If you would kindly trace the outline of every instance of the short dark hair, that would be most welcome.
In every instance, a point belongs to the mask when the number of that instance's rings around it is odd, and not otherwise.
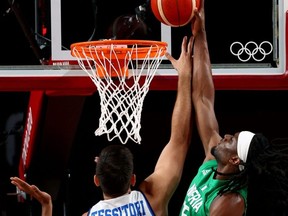
[[[98,160],[96,166],[96,174],[100,181],[100,186],[103,192],[109,196],[116,197],[125,194],[128,190],[130,186],[130,180],[133,174],[134,169],[133,160],[133,156],[130,150],[126,147],[120,144],[121,145],[110,145],[104,148],[101,152]]]

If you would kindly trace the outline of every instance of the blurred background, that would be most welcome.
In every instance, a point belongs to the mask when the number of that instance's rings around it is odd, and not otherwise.
[[[77,87],[71,92],[53,92],[56,84],[50,83],[52,91],[45,89],[22,88],[17,90],[17,86],[22,84],[25,80],[16,76],[12,83],[14,91],[0,88],[0,216],[31,215],[40,215],[40,205],[28,197],[24,198],[16,194],[16,188],[10,184],[9,176],[18,176],[25,172],[28,183],[35,184],[52,195],[55,216],[79,216],[102,198],[101,191],[92,184],[95,167],[94,159],[103,147],[110,144],[105,135],[96,138],[93,132],[97,129],[100,113],[100,99],[96,90],[85,94],[77,93]],[[133,0],[117,1],[89,0],[75,1],[61,0],[62,49],[67,50],[73,42],[114,38],[128,38],[161,40],[160,24],[150,11],[149,1]],[[227,0],[220,2],[206,0],[207,31],[211,60],[214,68],[233,66],[241,68],[253,63],[259,67],[277,67],[277,49],[274,55],[269,55],[261,64],[251,61],[244,64],[232,57],[227,48],[235,40],[273,41],[274,39],[272,1],[255,0],[247,4],[240,0],[231,2]],[[49,0],[2,0],[0,4],[0,37],[2,53],[0,60],[0,70],[13,73],[15,68],[20,67],[26,70],[31,67],[44,65],[48,67],[51,56],[51,9]],[[263,133],[270,139],[287,138],[288,106],[286,102],[288,85],[282,84],[282,88],[259,86],[255,83],[255,88],[238,89],[228,84],[226,88],[216,88],[216,99],[215,108],[220,127],[220,135],[231,134],[241,130],[249,130]],[[150,90],[144,101],[141,124],[141,133],[142,141],[140,145],[130,142],[126,144],[135,155],[135,171],[138,183],[151,173],[160,153],[170,136],[171,117],[176,95],[176,88],[168,86],[169,78],[163,77],[160,82],[161,87]],[[204,156],[196,128],[194,126],[192,143],[185,166],[182,180],[170,203],[169,210],[171,216],[178,215],[186,191]],[[180,45],[184,35],[191,35],[190,25],[179,28],[173,28],[171,34],[173,55],[178,56],[180,52]],[[33,111],[33,134],[29,148],[29,165],[23,171],[23,146],[27,137],[27,128],[31,106]],[[265,215],[260,203],[252,199],[248,215]],[[163,60],[165,67],[172,68],[169,62]],[[214,8],[221,8],[223,14]],[[137,23],[130,22],[137,17]],[[233,19],[233,25],[227,17]],[[112,142],[120,144],[118,140]],[[242,15],[245,7],[245,16]]]

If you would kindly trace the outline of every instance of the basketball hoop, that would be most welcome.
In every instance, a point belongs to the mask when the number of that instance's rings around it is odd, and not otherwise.
[[[87,73],[97,88],[100,98],[101,115],[99,121],[99,126],[95,133],[96,137],[106,133],[109,141],[117,137],[120,139],[121,143],[125,144],[130,139],[139,144],[141,143],[140,129],[141,127],[141,115],[144,99],[149,90],[150,84],[164,56],[167,47],[167,43],[158,41],[140,40],[103,40],[101,41],[94,41],[75,43],[71,45],[71,52],[72,56],[76,57],[80,67]]]

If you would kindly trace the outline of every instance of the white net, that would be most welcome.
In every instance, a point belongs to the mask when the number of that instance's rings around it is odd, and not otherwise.
[[[103,46],[95,45],[91,45],[83,47],[75,46],[71,51],[73,56],[77,58],[79,65],[89,76],[96,86],[100,97],[100,101],[101,115],[99,119],[99,126],[95,133],[96,137],[106,133],[109,141],[117,137],[120,139],[121,143],[125,144],[130,139],[139,144],[141,143],[140,128],[141,130],[141,116],[144,99],[149,90],[150,84],[164,56],[166,50],[166,46],[160,46],[155,43],[150,43],[143,48],[139,42],[132,44],[128,47],[127,44],[122,45],[114,44],[111,40],[111,44]]]

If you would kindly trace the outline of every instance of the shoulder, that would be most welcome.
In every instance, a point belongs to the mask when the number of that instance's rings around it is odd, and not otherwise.
[[[211,160],[204,161],[200,167],[198,168],[203,169],[210,169],[216,167],[217,167],[218,164],[216,160],[215,159],[211,159]]]
[[[242,196],[238,193],[234,193],[230,192],[232,193],[227,193],[220,196],[217,196],[213,201],[210,207],[210,215],[213,216],[215,215],[220,216],[227,216],[231,215],[236,216],[241,216],[244,214],[245,210],[245,202]]]

